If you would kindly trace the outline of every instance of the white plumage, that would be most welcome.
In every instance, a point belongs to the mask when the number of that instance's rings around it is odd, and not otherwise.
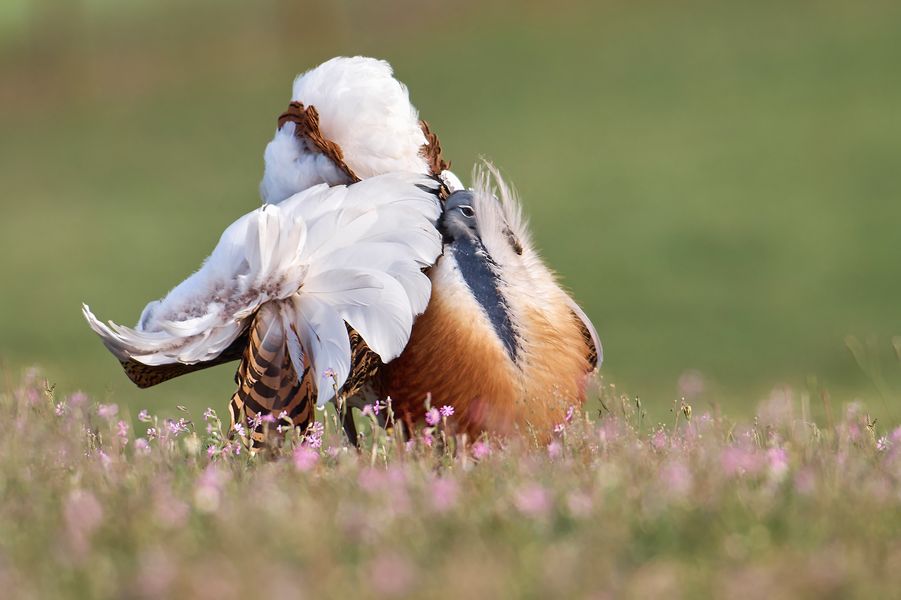
[[[343,152],[345,162],[360,179],[391,172],[429,173],[428,163],[419,151],[427,141],[421,127],[417,111],[410,101],[407,88],[393,77],[391,65],[384,61],[360,56],[354,57],[336,57],[298,76],[294,82],[292,100],[317,109],[319,116],[319,127],[324,137],[338,145]],[[288,123],[275,133],[264,154],[265,172],[259,189],[264,202],[276,203],[312,185],[325,182],[331,185],[349,182],[347,176],[326,156],[307,146],[294,136],[294,123]]]
[[[136,328],[101,323],[85,305],[83,311],[91,327],[120,360],[132,359],[147,365],[194,364],[214,359],[242,334],[256,310],[277,311],[295,371],[302,374],[305,352],[318,385],[318,404],[322,405],[335,395],[330,381],[322,385],[323,376],[334,377],[339,389],[350,372],[351,353],[345,322],[354,328],[384,363],[400,355],[409,340],[413,319],[425,309],[430,295],[430,281],[420,270],[434,263],[441,250],[441,238],[434,226],[441,211],[435,194],[436,181],[421,175],[395,173],[374,177],[350,186],[316,185],[276,205],[268,204],[238,219],[223,234],[215,249],[199,270],[158,301],[147,305]]]

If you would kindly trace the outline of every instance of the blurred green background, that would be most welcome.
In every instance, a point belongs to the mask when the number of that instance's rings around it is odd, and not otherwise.
[[[63,388],[159,409],[180,404],[223,407],[233,387],[229,366],[144,391],[134,389],[79,316],[80,301],[87,301],[101,317],[132,324],[147,301],[159,297],[199,265],[228,223],[257,205],[262,152],[288,99],[294,75],[334,55],[366,54],[389,59],[465,181],[479,155],[493,159],[522,193],[540,249],[596,323],[606,349],[605,377],[660,415],[683,392],[741,414],[781,383],[847,400],[858,396],[897,421],[898,362],[890,344],[901,331],[901,3],[885,1],[617,2],[396,2],[263,0],[252,4],[225,0],[3,0],[0,4],[0,362],[8,386],[27,365],[38,364]],[[849,352],[846,336],[858,339],[857,359]]]

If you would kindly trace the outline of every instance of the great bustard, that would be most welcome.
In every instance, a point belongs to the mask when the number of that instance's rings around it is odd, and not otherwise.
[[[478,175],[475,191],[465,191],[442,158],[440,145],[409,100],[408,92],[384,61],[357,57],[333,59],[296,78],[290,108],[279,117],[276,134],[265,150],[265,172],[260,188],[265,205],[231,226],[204,267],[158,303],[149,304],[135,329],[102,324],[85,308],[86,317],[137,385],[145,387],[207,366],[240,359],[237,390],[230,405],[233,424],[260,423],[260,417],[286,411],[295,425],[305,427],[311,421],[314,400],[321,404],[338,395],[358,405],[391,396],[398,414],[412,427],[422,415],[424,397],[456,407],[458,428],[474,435],[482,431],[510,432],[518,424],[546,430],[561,418],[566,407],[582,403],[586,379],[599,365],[600,344],[588,318],[561,288],[533,250],[515,198],[494,172],[499,197],[493,195],[487,174]],[[309,283],[314,270],[326,284],[321,290]],[[262,427],[253,430],[254,441],[262,441]],[[378,223],[367,230],[367,217]]]

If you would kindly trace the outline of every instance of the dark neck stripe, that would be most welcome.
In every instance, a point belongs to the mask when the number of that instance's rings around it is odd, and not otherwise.
[[[511,360],[516,361],[518,350],[518,343],[509,312],[509,307],[499,289],[500,279],[497,273],[497,266],[478,239],[464,236],[452,242],[455,259],[465,282],[472,294],[485,311],[495,332],[503,343]]]

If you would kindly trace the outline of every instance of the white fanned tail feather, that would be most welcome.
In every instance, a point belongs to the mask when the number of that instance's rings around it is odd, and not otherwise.
[[[374,177],[349,186],[316,185],[276,205],[266,205],[238,219],[223,234],[215,249],[199,270],[173,289],[164,299],[148,304],[135,328],[99,321],[85,304],[84,316],[109,350],[121,360],[131,359],[147,365],[194,364],[213,360],[243,333],[255,312],[266,303],[280,312],[281,330],[296,370],[301,373],[305,352],[318,385],[318,405],[322,405],[334,396],[332,377],[340,389],[351,369],[351,351],[345,323],[353,327],[384,363],[398,356],[407,344],[415,316],[424,311],[430,295],[430,281],[420,270],[433,264],[441,250],[441,238],[434,226],[441,212],[435,193],[436,181],[421,175],[395,173]]]

